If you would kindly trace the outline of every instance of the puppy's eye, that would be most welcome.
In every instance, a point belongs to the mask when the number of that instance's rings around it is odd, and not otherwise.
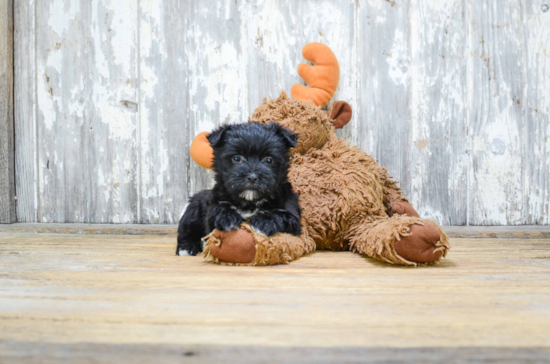
[[[271,157],[267,157],[263,159],[263,162],[268,165],[274,164],[273,163],[273,159]]]
[[[243,162],[244,160],[245,159],[241,156],[237,155],[232,157],[232,160],[234,164],[239,164]]]

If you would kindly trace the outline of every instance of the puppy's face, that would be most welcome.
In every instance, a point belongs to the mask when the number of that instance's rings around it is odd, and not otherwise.
[[[219,128],[213,132],[207,137],[214,151],[214,169],[217,184],[222,184],[232,196],[252,201],[256,201],[273,194],[287,179],[290,148],[295,147],[298,139],[296,134],[276,123],[263,124],[251,122],[253,123],[227,125]]]

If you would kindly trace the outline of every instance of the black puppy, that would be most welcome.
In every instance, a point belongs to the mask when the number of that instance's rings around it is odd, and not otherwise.
[[[274,122],[267,124],[250,122],[243,124],[224,125],[212,132],[207,138],[214,151],[214,161],[215,185],[213,189],[201,191],[192,197],[186,210],[179,223],[176,255],[196,255],[203,250],[201,239],[215,229],[227,231],[237,228],[244,221],[248,221],[254,230],[267,236],[280,232],[301,235],[300,219],[301,215],[297,194],[293,192],[287,178],[289,163],[289,149],[296,146],[298,135]]]

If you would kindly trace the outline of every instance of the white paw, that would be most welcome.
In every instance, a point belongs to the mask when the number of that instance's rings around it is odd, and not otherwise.
[[[178,253],[179,256],[191,256],[191,254],[186,250],[180,249]]]

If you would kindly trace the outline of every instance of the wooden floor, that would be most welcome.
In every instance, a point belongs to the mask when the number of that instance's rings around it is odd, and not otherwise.
[[[496,362],[543,361],[550,357],[550,239],[451,239],[452,249],[447,259],[437,266],[409,268],[391,266],[351,253],[318,252],[285,266],[263,267],[230,267],[204,263],[200,257],[175,257],[175,236],[152,236],[0,233],[0,363],[67,362],[221,362],[301,362],[310,360],[321,362],[380,362],[405,358],[411,362],[450,362],[448,358],[474,358]]]

